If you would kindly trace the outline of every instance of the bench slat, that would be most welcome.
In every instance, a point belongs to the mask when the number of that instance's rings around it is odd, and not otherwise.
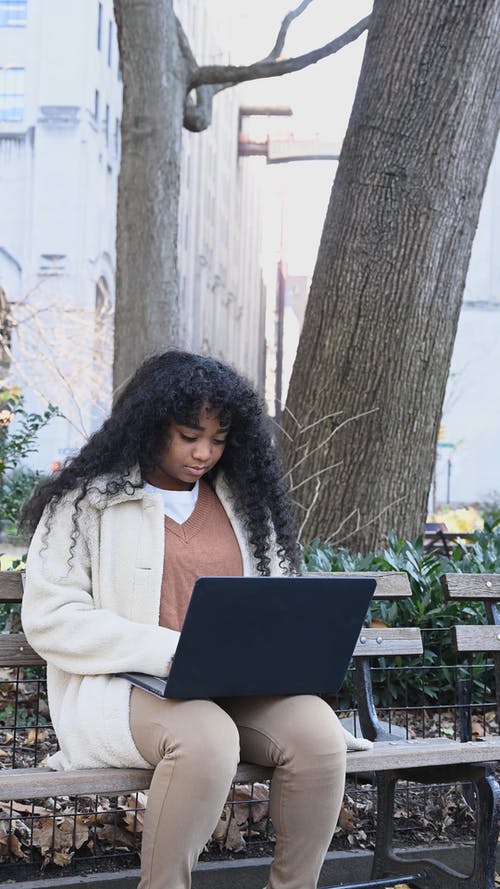
[[[375,628],[364,628],[354,651],[354,657],[362,656],[366,657],[375,656],[406,654],[421,654],[423,650],[420,630],[416,628],[409,628],[377,627]],[[46,662],[30,647],[23,633],[0,635],[0,666],[17,666],[40,665]]]
[[[153,770],[145,769],[127,769],[109,768],[67,771],[56,771],[46,768],[34,768],[30,769],[10,769],[0,770],[0,800],[25,799],[37,799],[58,796],[71,796],[93,794],[116,794],[146,789],[150,786]],[[267,780],[272,777],[273,768],[245,763],[240,763],[235,778],[238,783],[250,783]]]
[[[373,578],[378,582],[374,594],[374,598],[390,599],[391,598],[398,599],[411,597],[411,589],[408,576],[405,572],[372,572],[368,571],[364,572],[322,572],[321,571],[308,573],[307,576],[345,577],[348,578],[356,577],[365,578]]]
[[[407,574],[403,572],[311,572],[310,576],[316,574],[323,576],[356,577],[374,577],[377,581],[377,587],[374,594],[374,598],[406,598],[411,597],[411,589]],[[4,602],[12,603],[22,601],[22,572],[8,572],[2,571],[0,575],[0,603]]]
[[[363,628],[353,654],[354,657],[389,656],[402,654],[409,655],[423,654],[423,646],[420,628],[380,627]]]
[[[489,625],[479,625],[475,626],[463,625],[457,625],[452,628],[452,640],[454,648],[458,651],[472,651],[491,652],[500,651],[500,627]]]
[[[0,666],[11,666],[13,667],[22,666],[43,665],[45,662],[31,647],[27,642],[24,633],[14,633],[12,634],[0,634]]]
[[[98,794],[116,794],[147,789],[150,784],[153,770],[141,769],[114,769],[110,768],[68,771],[55,771],[45,768],[32,769],[0,769],[0,799],[4,801],[18,799],[42,799],[46,797]],[[500,759],[500,738],[494,737],[484,741],[463,743],[443,738],[413,741],[377,742],[372,750],[348,752],[346,774],[375,771],[389,771],[399,769],[495,761]],[[272,775],[272,768],[240,763],[235,778],[239,783],[249,783],[268,780]]]
[[[347,756],[347,774],[368,771],[388,771],[401,769],[438,766],[496,761],[500,759],[500,737],[496,736],[482,741],[463,742],[450,740],[446,738],[427,739],[414,741],[381,741],[374,744],[373,750],[349,752]]]
[[[22,572],[17,572],[13,571],[9,572],[5,571],[0,571],[0,603],[11,603],[20,602],[22,599]]]
[[[151,780],[152,771],[145,769],[117,769],[110,768],[67,771],[56,771],[46,768],[16,769],[0,770],[0,796],[1,800],[14,799],[37,799],[55,796],[69,796],[98,793],[119,793],[147,789]]]
[[[449,599],[463,599],[461,600],[474,599],[479,601],[500,600],[500,574],[464,574],[455,573],[451,574],[445,574],[441,579],[442,585],[445,595]]]

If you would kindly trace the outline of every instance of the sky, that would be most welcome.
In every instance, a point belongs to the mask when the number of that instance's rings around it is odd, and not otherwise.
[[[246,102],[291,106],[294,117],[268,120],[253,119],[248,129],[257,138],[264,138],[266,129],[276,138],[283,138],[292,133],[296,139],[318,139],[340,145],[347,126],[359,74],[365,42],[365,35],[330,57],[305,70],[281,77],[245,84],[242,90]],[[266,200],[266,228],[264,234],[265,262],[272,264],[277,260],[276,251],[282,252],[289,274],[310,276],[313,271],[326,210],[336,168],[336,162],[322,160],[298,162],[267,166],[264,181]],[[230,57],[224,60],[236,64],[246,64],[264,57],[273,46],[283,16],[297,4],[292,0],[230,0],[231,15],[228,19],[224,44],[231,48]],[[294,56],[323,45],[369,14],[372,4],[369,0],[316,0],[290,27],[283,55]],[[221,7],[227,7],[228,0],[211,0]]]

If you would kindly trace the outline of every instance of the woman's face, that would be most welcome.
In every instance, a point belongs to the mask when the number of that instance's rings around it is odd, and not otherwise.
[[[147,476],[147,481],[154,486],[168,490],[190,490],[195,482],[215,466],[223,454],[229,430],[229,426],[221,427],[219,417],[209,409],[203,410],[195,425],[186,425],[175,422],[171,424],[167,443],[157,460],[154,470]]]

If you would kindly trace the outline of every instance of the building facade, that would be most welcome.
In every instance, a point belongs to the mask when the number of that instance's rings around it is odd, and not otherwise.
[[[0,283],[6,294],[12,317],[10,378],[21,386],[29,408],[38,410],[49,401],[59,406],[66,418],[55,421],[41,437],[40,465],[45,469],[74,451],[103,416],[110,404],[112,343],[111,322],[114,298],[116,194],[120,152],[121,82],[112,1],[53,0],[48,4],[22,0],[0,0],[0,176]]]
[[[500,319],[500,254],[497,244],[500,227],[500,144],[498,144],[490,169],[470,261],[451,365],[442,419],[442,440],[438,442],[434,502],[439,503],[465,504],[488,501],[500,501],[500,414],[498,410]]]
[[[200,134],[184,131],[183,136],[179,230],[179,257],[181,324],[181,339],[186,348],[212,354],[233,364],[249,376],[263,393],[265,376],[265,293],[262,274],[261,238],[262,194],[265,170],[260,159],[238,157],[238,138],[241,124],[240,109],[245,97],[245,86],[223,90],[214,98],[212,126]],[[195,57],[200,64],[224,64],[230,61],[228,49],[231,37],[231,20],[237,13],[232,3],[205,4],[195,0],[177,0],[174,6],[189,39]]]
[[[4,383],[19,383],[29,408],[39,410],[50,401],[65,414],[41,434],[39,455],[32,461],[45,470],[74,452],[108,412],[111,403],[112,323],[114,306],[116,205],[119,168],[122,85],[112,0],[0,0],[0,281],[9,311],[9,362],[1,361]],[[264,293],[260,264],[260,236],[259,167],[237,159],[239,111],[237,90],[228,90],[215,99],[213,126],[205,133],[184,135],[179,230],[179,262],[182,315],[181,347],[212,353],[233,363],[263,388],[264,376]],[[222,32],[216,16],[210,20],[201,0],[179,0],[177,11],[199,61],[220,60]]]

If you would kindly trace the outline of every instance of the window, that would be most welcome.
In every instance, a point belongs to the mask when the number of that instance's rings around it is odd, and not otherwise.
[[[104,119],[105,135],[106,145],[110,144],[109,143],[109,133],[110,113],[110,109],[109,104],[106,104],[105,109],[105,121]]]
[[[103,6],[101,2],[98,2],[98,9],[97,32],[97,49],[101,51],[102,41],[102,24],[103,10]]]
[[[25,27],[27,23],[27,0],[0,0],[0,27]]]
[[[99,119],[100,97],[99,90],[95,89],[94,100],[94,112],[93,116],[95,121],[98,123]]]
[[[109,67],[111,67],[112,61],[112,52],[113,30],[113,24],[110,19],[108,27],[108,36],[107,59],[107,63]]]
[[[22,121],[24,114],[24,86],[25,68],[0,68],[0,121]]]

